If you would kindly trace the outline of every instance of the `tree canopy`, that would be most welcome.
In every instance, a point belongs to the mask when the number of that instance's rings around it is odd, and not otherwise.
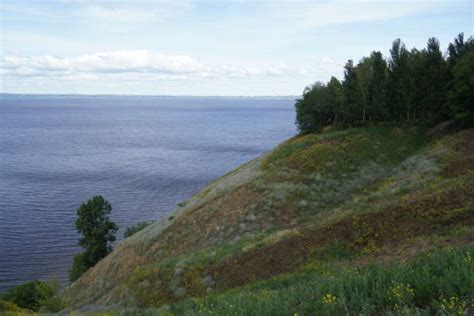
[[[112,244],[115,240],[115,233],[119,228],[112,222],[109,217],[113,207],[101,196],[94,196],[86,202],[81,205],[77,210],[76,230],[83,236],[79,241],[79,245],[83,247],[85,251],[75,256],[73,260],[73,265],[70,274],[70,280],[74,281],[78,278],[91,267],[112,251]]]
[[[474,80],[474,40],[471,36],[466,40],[461,32],[449,46],[445,54],[441,51],[439,41],[434,37],[428,39],[426,48],[407,50],[401,39],[394,40],[387,59],[379,52],[374,50],[369,57],[363,57],[356,65],[350,59],[344,67],[344,77],[342,82],[333,76],[328,83],[318,82],[305,88],[302,97],[296,101],[296,124],[301,133],[317,132],[326,126],[334,124],[353,125],[363,124],[367,122],[395,121],[399,122],[421,120],[430,123],[435,123],[448,119],[464,116],[472,117],[473,108]]]

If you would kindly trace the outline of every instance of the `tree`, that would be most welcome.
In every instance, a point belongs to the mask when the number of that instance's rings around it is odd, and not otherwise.
[[[371,70],[370,81],[368,85],[368,110],[370,114],[370,118],[376,121],[383,121],[388,119],[389,117],[387,106],[387,97],[386,93],[387,85],[387,66],[385,60],[380,52],[373,52],[371,55],[371,63],[372,65]]]
[[[465,42],[464,38],[464,34],[461,33],[454,39],[454,43],[450,43],[448,47],[448,64],[450,68],[454,67],[454,66],[464,55],[474,51],[474,38],[470,37]]]
[[[333,111],[329,108],[328,103],[327,86],[321,82],[317,82],[310,87],[305,88],[302,99],[298,99],[296,103],[296,121],[298,129],[302,133],[316,132],[326,125],[331,123],[333,119]]]
[[[302,133],[306,133],[313,132],[317,131],[318,127],[316,113],[316,109],[314,105],[310,104],[309,99],[309,95],[311,91],[311,87],[306,87],[303,93],[303,97],[297,100],[295,104],[296,112],[296,123],[298,130]]]
[[[446,63],[440,50],[440,42],[435,38],[430,38],[427,43],[426,58],[426,62],[424,78],[427,82],[424,93],[425,97],[423,98],[421,106],[424,117],[432,121],[438,121],[440,118],[442,106],[444,100],[446,83]]]
[[[358,88],[357,77],[355,69],[352,60],[350,60],[345,64],[344,79],[342,84],[344,95],[344,101],[342,109],[342,119],[343,123],[350,124],[355,122],[362,117],[362,112],[358,105]]]
[[[339,120],[342,115],[342,107],[344,100],[343,92],[343,88],[341,83],[336,77],[331,77],[331,78],[327,85],[327,90],[328,106],[332,113],[332,122],[337,124]]]
[[[452,118],[457,114],[466,113],[470,113],[472,117],[474,110],[474,52],[465,54],[456,64],[453,68],[452,75],[453,75],[452,84],[452,88],[449,92],[447,98],[447,106]]]
[[[428,39],[427,47],[421,50],[412,49],[409,53],[400,39],[393,40],[388,63],[380,52],[372,52],[370,57],[363,57],[355,67],[351,59],[344,65],[344,78],[341,84],[334,76],[328,83],[318,82],[304,90],[303,97],[296,102],[297,124],[301,133],[317,132],[328,125],[338,123],[348,126],[367,122],[423,120],[432,124],[448,118],[455,118],[463,126],[474,124],[473,102],[474,80],[474,38],[465,39],[461,32],[448,47],[449,56],[445,57],[441,51],[439,42],[435,37]]]
[[[454,43],[449,44],[448,50],[447,69],[448,67],[447,76],[447,97],[444,106],[444,112],[451,118],[460,113],[464,113],[468,111],[473,111],[472,106],[472,91],[474,83],[472,81],[472,72],[469,74],[469,68],[472,67],[472,56],[474,53],[474,38],[470,37],[466,40],[464,40],[464,34],[460,33],[454,40]],[[471,110],[469,110],[469,103],[471,106]],[[462,62],[462,65],[457,65]]]
[[[365,57],[361,59],[361,60],[355,68],[357,88],[357,97],[358,95],[357,102],[358,106],[362,109],[362,121],[365,122],[368,115],[368,110],[369,96],[368,98],[369,90],[369,84],[371,80],[372,70],[372,62],[371,58]]]
[[[72,283],[91,267],[112,251],[112,244],[115,240],[115,233],[119,228],[112,222],[109,217],[112,207],[102,196],[94,196],[85,203],[82,204],[77,210],[76,230],[84,236],[79,241],[79,245],[85,249],[84,253],[79,254],[74,257],[73,264],[70,274],[70,279]]]
[[[389,110],[392,118],[396,120],[402,120],[405,115],[408,120],[409,118],[409,101],[408,97],[409,85],[409,74],[408,61],[409,53],[399,38],[392,42],[392,48],[390,49],[389,70],[389,83],[388,87],[389,105]]]

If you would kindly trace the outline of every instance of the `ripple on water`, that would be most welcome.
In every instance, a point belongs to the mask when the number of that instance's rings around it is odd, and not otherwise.
[[[179,202],[191,196],[211,180],[226,173],[241,164],[269,150],[283,140],[295,134],[293,99],[257,99],[102,97],[0,97],[0,291],[33,278],[56,278],[66,282],[73,255],[81,250],[76,245],[78,236],[74,226],[76,208],[92,195],[102,194],[113,206],[112,219],[121,227],[117,235],[121,239],[126,227],[141,221],[154,220],[166,215]]]

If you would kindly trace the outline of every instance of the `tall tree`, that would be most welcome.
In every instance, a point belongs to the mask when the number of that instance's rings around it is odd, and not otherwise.
[[[392,48],[390,49],[389,70],[389,87],[388,91],[389,101],[389,110],[392,117],[397,120],[402,120],[404,117],[409,118],[409,101],[407,92],[409,88],[409,76],[408,59],[409,53],[400,39],[396,39],[392,44]]]
[[[469,53],[463,54],[463,55],[453,68],[453,72],[452,87],[448,93],[447,100],[448,109],[451,117],[453,117],[457,114],[469,114],[472,120],[473,119],[474,112],[474,51]]]
[[[383,121],[389,119],[389,115],[387,105],[387,92],[386,94],[388,76],[387,71],[387,65],[381,53],[382,52],[372,52],[371,57],[371,70],[370,81],[368,87],[368,107],[370,115],[370,118],[376,121]]]
[[[332,122],[337,124],[342,116],[342,108],[344,100],[343,89],[341,82],[335,77],[331,77],[331,78],[327,85],[327,90],[328,106],[331,111],[333,117]]]
[[[371,80],[372,70],[372,61],[370,57],[363,57],[355,69],[357,80],[357,85],[358,99],[357,103],[362,110],[362,121],[365,122],[368,114],[369,92],[369,84]]]
[[[463,39],[465,34],[461,33],[454,39],[454,43],[450,43],[448,47],[447,70],[447,93],[448,95],[443,107],[444,112],[448,117],[452,117],[457,113],[465,111],[461,110],[467,107],[465,102],[469,100],[467,96],[463,99],[462,95],[470,94],[465,90],[469,85],[466,75],[462,73],[470,67],[468,66],[470,57],[463,61],[463,65],[459,67],[455,67],[460,61],[464,59],[464,56],[469,55],[474,53],[474,38],[470,36],[467,40]]]
[[[296,100],[296,123],[299,131],[302,133],[316,132],[321,128],[320,119],[318,112],[317,106],[320,101],[320,93],[317,92],[324,87],[324,83],[320,82],[316,82],[314,85],[306,87],[303,93],[303,98]]]
[[[421,109],[425,118],[435,121],[439,120],[444,99],[446,85],[447,83],[446,62],[440,49],[440,42],[435,38],[430,38],[427,43],[426,56],[426,62],[424,80],[426,80],[428,84],[426,85],[424,94],[425,96],[422,101]]]
[[[430,83],[428,81],[426,77],[427,57],[426,49],[421,50],[413,49],[410,53],[408,62],[410,75],[409,80],[409,90],[408,94],[409,100],[409,109],[411,114],[411,118],[415,120],[422,118],[423,114],[422,107],[426,92]]]
[[[474,51],[474,39],[471,37],[464,41],[464,33],[460,33],[454,40],[454,43],[450,43],[448,47],[448,65],[451,69],[464,55]]]
[[[342,122],[348,124],[352,124],[358,120],[361,116],[362,111],[358,106],[358,90],[357,77],[355,69],[352,60],[348,60],[344,68],[344,79],[342,84],[343,88],[344,98],[344,102],[342,108]]]

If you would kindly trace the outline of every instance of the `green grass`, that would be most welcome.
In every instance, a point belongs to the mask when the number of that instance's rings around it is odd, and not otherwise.
[[[134,267],[119,286],[122,303],[138,309],[122,310],[117,314],[212,315],[262,315],[415,314],[464,315],[472,311],[474,281],[472,259],[473,248],[439,251],[421,257],[410,263],[401,263],[414,257],[414,253],[430,251],[439,247],[472,245],[474,165],[472,139],[474,131],[470,130],[436,140],[429,140],[422,126],[401,127],[388,124],[345,130],[330,130],[321,134],[300,136],[287,141],[255,163],[254,168],[261,162],[261,172],[239,189],[238,194],[230,190],[212,200],[197,212],[190,213],[183,224],[171,226],[161,247],[156,247],[160,252],[189,244],[185,251],[160,257]],[[196,218],[201,225],[213,225],[219,229],[209,231],[208,240],[221,232],[226,232],[218,242],[193,244],[191,236]],[[225,218],[237,215],[236,222],[213,222],[214,217]],[[202,231],[195,229],[197,239],[202,237]],[[211,276],[213,284],[203,282]]]
[[[320,134],[312,134],[296,137],[278,146],[262,163],[262,168],[267,171],[280,168],[288,168],[295,169],[305,174],[316,172],[341,174],[355,171],[363,165],[371,163],[376,163],[382,165],[393,165],[400,162],[418,150],[427,140],[423,127],[411,127],[403,129],[390,124],[374,127],[358,128],[341,131],[330,131]]]
[[[376,315],[385,314],[430,315],[434,314],[447,315],[467,315],[474,309],[474,246],[455,250],[440,250],[423,255],[408,263],[399,263],[388,266],[380,264],[361,267],[338,267],[334,264],[325,264],[308,267],[297,273],[276,277],[270,280],[253,284],[246,287],[196,299],[189,299],[179,303],[165,306],[159,309],[120,311],[117,315],[147,314],[152,315],[160,314],[169,315],[335,315],[356,314]]]

